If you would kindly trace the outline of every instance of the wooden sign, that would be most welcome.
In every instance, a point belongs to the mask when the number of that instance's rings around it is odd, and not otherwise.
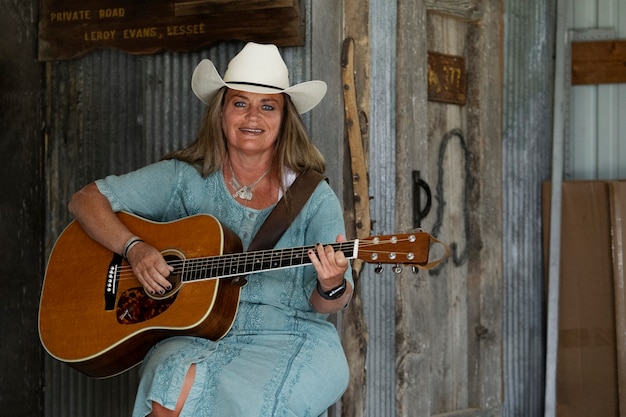
[[[572,85],[604,84],[609,83],[626,83],[626,40],[611,40],[607,41],[596,41],[574,42],[571,44],[572,65]]]
[[[40,60],[60,60],[78,57],[92,50],[100,48],[116,48],[130,53],[145,54],[167,51],[185,52],[199,49],[217,41],[233,39],[263,43],[273,43],[281,47],[303,45],[305,36],[304,13],[298,0],[194,0],[186,1],[164,0],[41,0],[39,28],[39,49],[38,56]]]
[[[463,57],[453,56],[432,52],[428,52],[428,100],[457,104],[466,104],[466,83],[465,62]]]

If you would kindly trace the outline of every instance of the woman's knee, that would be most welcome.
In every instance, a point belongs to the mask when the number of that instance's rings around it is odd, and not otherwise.
[[[152,410],[148,417],[178,417],[186,401],[195,379],[196,369],[196,365],[192,364],[186,374],[176,406],[174,410],[167,409],[157,402],[152,401]]]

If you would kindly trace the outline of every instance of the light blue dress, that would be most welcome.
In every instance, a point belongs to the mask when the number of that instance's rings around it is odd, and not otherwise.
[[[308,301],[317,284],[315,270],[311,265],[250,275],[242,291],[239,309],[231,331],[217,342],[195,337],[176,337],[160,342],[147,354],[140,371],[141,377],[133,413],[134,417],[143,417],[150,413],[152,400],[174,410],[188,367],[196,362],[196,378],[180,417],[303,417],[324,415],[326,409],[340,398],[348,385],[348,366],[336,329],[326,316],[315,312]],[[239,204],[229,193],[220,171],[203,179],[194,167],[180,161],[170,160],[159,162],[121,176],[110,176],[96,182],[99,189],[108,199],[115,211],[127,211],[154,221],[169,221],[200,213],[209,213],[239,235],[245,249],[273,207],[262,210],[249,209]],[[337,235],[345,233],[342,212],[338,199],[327,183],[322,181],[297,217],[275,247],[294,247],[334,242]],[[351,271],[347,270],[346,279],[352,283]]]

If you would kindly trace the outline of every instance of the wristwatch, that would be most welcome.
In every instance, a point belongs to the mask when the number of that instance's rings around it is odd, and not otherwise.
[[[317,282],[317,291],[321,297],[327,300],[334,300],[339,298],[345,293],[347,286],[345,277],[342,284],[328,291],[324,291],[321,286],[319,280]]]

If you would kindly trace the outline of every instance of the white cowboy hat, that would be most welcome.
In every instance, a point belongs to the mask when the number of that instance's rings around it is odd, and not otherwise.
[[[328,87],[325,82],[317,80],[305,82],[293,86],[289,86],[289,76],[287,67],[275,45],[268,44],[264,45],[250,42],[229,62],[223,80],[211,60],[204,59],[198,64],[193,73],[191,83],[192,89],[196,96],[207,105],[219,89],[225,86],[232,89],[256,93],[272,94],[283,93],[289,95],[293,103],[300,114],[305,113],[315,107],[322,100]]]

